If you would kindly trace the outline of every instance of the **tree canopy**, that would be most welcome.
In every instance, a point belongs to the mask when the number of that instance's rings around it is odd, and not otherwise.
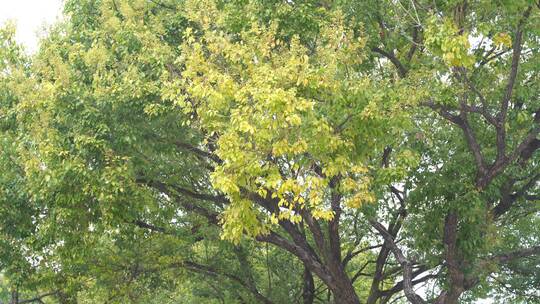
[[[430,1],[198,0],[65,0],[65,19],[49,29],[36,53],[29,55],[14,40],[15,27],[7,24],[0,31],[0,301],[12,303],[368,303],[471,303],[483,297],[498,303],[540,303],[540,153],[540,3],[536,0],[495,1],[475,0]]]

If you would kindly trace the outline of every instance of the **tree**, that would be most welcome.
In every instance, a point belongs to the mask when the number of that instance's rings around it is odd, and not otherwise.
[[[54,291],[59,302],[79,300],[148,302],[161,299],[148,297],[150,290],[159,290],[161,295],[189,301],[284,303],[288,302],[385,303],[404,296],[409,303],[455,303],[489,295],[502,301],[537,302],[538,255],[539,127],[538,78],[538,2],[526,1],[498,4],[481,1],[149,1],[67,1],[68,21],[52,29],[31,61],[4,66],[2,107],[5,119],[0,190],[6,194],[1,210],[17,216],[16,234],[3,235],[16,250],[21,266],[8,274],[32,274],[39,286],[26,288]],[[280,268],[293,274],[281,284],[271,278]],[[2,58],[13,59],[12,42],[2,47]],[[28,251],[43,261],[40,267],[28,260]],[[433,290],[419,295],[417,286],[427,283]],[[14,255],[1,254],[8,265],[15,265]],[[223,282],[220,287],[210,283],[217,278]],[[182,292],[179,282],[191,288]]]

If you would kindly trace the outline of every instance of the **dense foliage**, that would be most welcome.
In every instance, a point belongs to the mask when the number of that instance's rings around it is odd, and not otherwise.
[[[536,0],[495,1],[473,0],[434,1],[130,0],[66,0],[64,21],[50,28],[37,53],[29,56],[14,40],[14,27],[6,24],[0,31],[0,288],[0,301],[14,303],[379,303],[467,303],[487,297],[499,303],[538,303],[540,279],[540,138],[540,3]]]

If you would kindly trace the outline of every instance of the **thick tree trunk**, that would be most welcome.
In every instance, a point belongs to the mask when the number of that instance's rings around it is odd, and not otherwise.
[[[302,295],[303,301],[304,304],[311,304],[314,302],[315,290],[314,280],[310,270],[306,267],[304,267],[303,282],[304,282]]]
[[[330,284],[326,284],[331,288],[335,304],[359,304],[360,302],[353,285],[350,279],[345,272],[340,262],[335,261],[335,263],[331,263],[328,266],[331,272],[331,276],[335,279]]]
[[[458,301],[460,294],[461,296],[461,292],[459,293],[444,291],[436,298],[436,300],[432,303],[437,304],[457,304],[460,302]]]
[[[13,289],[11,293],[11,297],[10,304],[18,304],[19,302],[19,296],[18,291],[17,289]]]
[[[257,240],[271,243],[296,255],[310,271],[323,281],[325,285],[329,287],[334,297],[336,304],[359,304],[360,302],[350,279],[345,272],[340,261],[334,257],[330,263],[323,263],[317,258],[313,251],[307,243],[304,238],[296,236],[296,232],[288,224],[284,226],[293,232],[289,233],[293,236],[295,242],[290,241],[280,236],[276,233],[272,232],[266,235],[258,235]]]
[[[360,304],[360,301],[349,279],[348,279],[341,282],[337,282],[336,289],[332,288],[332,292],[334,297],[334,304]]]
[[[445,220],[444,237],[445,254],[449,277],[449,289],[441,294],[436,301],[436,303],[447,304],[457,304],[460,297],[464,290],[464,285],[465,277],[462,268],[463,260],[457,246],[458,222],[458,216],[455,211],[451,211],[447,215]]]

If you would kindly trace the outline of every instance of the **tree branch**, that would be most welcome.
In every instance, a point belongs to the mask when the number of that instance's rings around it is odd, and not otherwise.
[[[290,241],[276,233],[272,231],[270,233],[263,235],[256,236],[256,240],[273,244],[291,253],[296,256],[308,267],[310,271],[316,274],[327,285],[331,288],[336,287],[334,283],[333,279],[327,270],[325,266],[312,256],[312,253],[300,246]]]
[[[377,47],[372,47],[371,49],[372,51],[381,55],[386,58],[397,68],[400,78],[404,78],[406,75],[408,71],[407,70],[404,66],[397,58],[395,55]]]
[[[180,266],[193,271],[207,274],[214,277],[219,276],[223,276],[229,279],[238,283],[242,286],[248,290],[262,303],[269,304],[274,303],[260,293],[256,287],[252,284],[246,282],[238,276],[228,273],[206,265],[202,265],[192,261],[184,261]]]
[[[212,160],[218,164],[222,164],[223,162],[218,156],[212,153],[205,151],[194,146],[190,144],[178,141],[174,142],[174,144],[178,147],[183,149],[194,153],[199,156],[203,158]]]
[[[58,291],[56,291],[52,292],[46,293],[30,299],[22,300],[21,300],[16,303],[20,304],[38,302],[43,303],[43,298],[56,295],[58,294]]]
[[[426,302],[415,292],[413,287],[412,278],[413,280],[412,263],[406,259],[403,253],[395,243],[392,235],[386,229],[383,225],[373,220],[369,222],[380,234],[388,245],[395,257],[403,268],[403,288],[405,295],[409,301],[414,304],[422,304]]]
[[[512,179],[508,182],[504,184],[501,189],[502,197],[499,203],[493,209],[493,213],[495,220],[507,212],[518,198],[527,196],[526,192],[537,183],[540,178],[540,174],[536,174],[524,185],[515,193],[511,193],[512,188],[517,180]]]
[[[484,158],[482,154],[481,148],[477,141],[473,131],[469,124],[467,120],[466,114],[462,110],[459,116],[450,113],[448,108],[442,105],[435,104],[433,101],[428,101],[421,104],[429,107],[437,112],[449,121],[459,126],[462,130],[465,136],[466,141],[470,151],[472,152],[478,172],[477,177],[477,181],[485,175],[487,171],[487,165]]]
[[[511,69],[506,88],[501,104],[501,108],[498,119],[500,124],[504,127],[504,122],[505,124],[510,99],[511,99],[515,83],[517,76],[519,64],[520,59],[522,50],[523,27],[531,12],[533,6],[529,6],[524,13],[518,24],[513,43],[513,49]]]
[[[532,256],[540,255],[540,246],[532,246],[534,247],[521,249],[506,253],[497,255],[490,259],[494,260],[499,263],[507,263],[515,260],[520,258]]]

